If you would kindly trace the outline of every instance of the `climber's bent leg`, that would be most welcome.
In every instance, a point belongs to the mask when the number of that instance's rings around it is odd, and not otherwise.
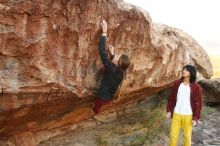
[[[112,100],[104,100],[98,97],[97,97],[95,101],[95,106],[94,104],[93,110],[95,113],[96,114],[100,113],[101,107],[109,103],[111,103]]]

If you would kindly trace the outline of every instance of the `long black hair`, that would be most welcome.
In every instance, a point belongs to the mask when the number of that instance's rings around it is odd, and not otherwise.
[[[185,68],[189,73],[190,71],[190,83],[197,81],[196,80],[197,71],[195,66],[191,65],[186,65],[183,67],[183,71]],[[184,77],[180,78],[183,79],[184,79]]]

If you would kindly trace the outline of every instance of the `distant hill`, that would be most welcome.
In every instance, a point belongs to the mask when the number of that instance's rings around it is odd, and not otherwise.
[[[214,71],[212,79],[213,78],[220,78],[220,55],[210,55],[211,62],[213,66],[213,71]]]

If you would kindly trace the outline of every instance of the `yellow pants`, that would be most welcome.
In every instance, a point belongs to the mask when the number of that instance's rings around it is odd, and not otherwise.
[[[172,119],[170,131],[170,146],[176,146],[178,141],[179,132],[181,128],[183,128],[184,134],[183,142],[184,146],[191,146],[192,129],[192,115],[182,115],[174,113]]]

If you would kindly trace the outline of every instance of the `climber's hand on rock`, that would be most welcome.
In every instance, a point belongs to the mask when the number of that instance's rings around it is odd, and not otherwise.
[[[108,48],[111,55],[114,55],[114,52],[115,48],[111,45],[110,44]]]
[[[107,34],[107,24],[105,20],[102,20],[101,24],[102,30],[102,32]]]

